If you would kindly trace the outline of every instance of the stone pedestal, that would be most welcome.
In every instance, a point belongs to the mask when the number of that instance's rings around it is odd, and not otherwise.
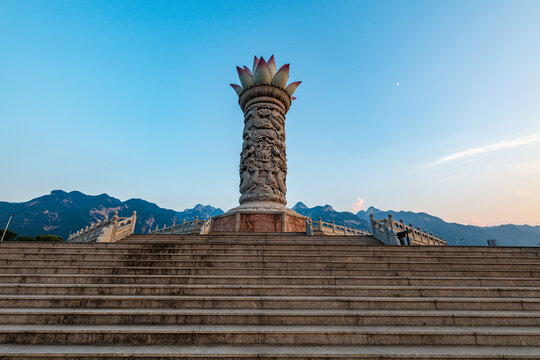
[[[286,232],[306,232],[306,217],[303,216],[283,206],[264,206],[269,204],[252,203],[247,206],[239,206],[222,215],[212,218],[211,232],[215,233],[224,232],[261,232],[265,233]]]

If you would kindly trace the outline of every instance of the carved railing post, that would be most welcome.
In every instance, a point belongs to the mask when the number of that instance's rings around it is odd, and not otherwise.
[[[411,237],[410,241],[412,245],[416,238],[415,234],[415,230],[412,224],[413,223],[409,223],[409,225],[408,225],[411,231],[410,230]]]
[[[313,227],[311,218],[307,217],[306,218],[306,233],[308,236],[312,236],[313,234]]]
[[[135,230],[136,222],[136,213],[137,215],[136,211],[133,211],[132,215],[131,230],[130,230],[132,234]]]

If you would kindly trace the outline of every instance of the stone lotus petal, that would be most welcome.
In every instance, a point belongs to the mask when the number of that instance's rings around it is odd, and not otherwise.
[[[237,94],[238,95],[239,95],[243,92],[243,88],[240,86],[236,84],[230,84],[230,86],[234,89]]]
[[[297,98],[293,96],[292,96],[291,99],[291,101],[293,101]]]
[[[255,74],[259,61],[259,60],[255,55],[254,58],[252,72],[254,74]]]
[[[254,56],[253,70],[250,70],[247,66],[243,66],[243,68],[237,67],[238,74],[240,79],[241,87],[235,84],[231,84],[239,96],[240,96],[243,91],[253,86],[260,85],[268,85],[270,84],[284,90],[291,97],[301,82],[300,81],[291,83],[287,87],[287,83],[289,79],[289,64],[283,65],[276,73],[276,65],[274,55],[271,56],[267,63],[263,57]]]
[[[275,75],[272,80],[272,84],[281,88],[285,88],[289,77],[289,64],[284,64]]]
[[[275,61],[273,54],[270,59],[269,59],[267,63],[270,70],[271,75],[272,79],[275,75],[277,71],[277,70],[276,66]]]
[[[255,83],[253,77],[245,70],[239,67],[237,67],[238,74],[241,84],[244,89],[246,89],[254,85],[255,85]]]
[[[290,84],[285,88],[285,91],[291,96],[292,96],[296,89],[301,83],[301,81],[297,81]]]
[[[257,68],[253,76],[256,84],[270,84],[272,80],[272,78],[270,70],[265,60],[261,57],[258,63]]]

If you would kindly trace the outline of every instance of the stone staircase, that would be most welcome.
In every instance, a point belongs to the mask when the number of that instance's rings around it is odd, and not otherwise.
[[[382,246],[373,238],[344,236],[310,237],[299,234],[223,234],[206,236],[184,235],[132,235],[122,242],[104,244],[0,243],[0,359],[200,359],[540,359],[540,248],[441,247],[437,246],[412,247]]]

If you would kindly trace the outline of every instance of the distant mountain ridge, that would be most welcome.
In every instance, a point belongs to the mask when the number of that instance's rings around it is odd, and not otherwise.
[[[130,216],[134,210],[138,213],[135,233],[146,233],[149,229],[180,222],[193,220],[196,216],[202,219],[223,214],[223,210],[207,205],[198,204],[194,208],[178,211],[162,208],[155,204],[141,199],[131,199],[122,201],[106,194],[94,195],[87,195],[77,191],[66,192],[61,190],[54,190],[50,194],[21,203],[0,202],[0,228],[4,226],[1,222],[5,222],[12,213],[18,216],[10,223],[10,229],[22,235],[33,236],[44,234],[58,235],[66,239],[70,234],[79,230],[118,211],[120,217]],[[540,226],[516,225],[512,224],[486,227],[449,223],[435,216],[422,212],[418,213],[407,211],[383,211],[373,207],[354,213],[337,211],[329,205],[310,207],[299,201],[292,209],[305,216],[311,217],[315,222],[320,218],[326,222],[334,222],[338,225],[345,225],[349,227],[371,231],[369,222],[371,213],[378,219],[386,218],[390,213],[397,220],[403,219],[406,224],[412,223],[414,227],[436,234],[446,239],[450,245],[486,245],[486,239],[495,239],[500,246],[537,246],[540,242]]]
[[[384,211],[371,207],[365,211],[361,210],[356,214],[359,218],[369,221],[370,214],[372,213],[376,219],[381,219],[386,218],[390,213],[398,222],[401,218],[408,225],[410,222],[415,228],[417,227],[440,236],[447,240],[450,245],[486,245],[488,239],[496,239],[499,246],[537,246],[540,241],[540,226],[520,225],[503,225],[487,227],[483,227],[453,223],[449,223],[435,216],[423,212],[417,213],[406,211]]]
[[[305,216],[310,217],[313,221],[317,221],[320,217],[324,222],[330,222],[334,221],[337,225],[344,225],[351,228],[355,228],[359,230],[366,230],[370,231],[369,218],[368,221],[362,219],[350,212],[339,212],[333,209],[330,205],[320,206],[316,206],[312,208],[307,207],[304,203],[298,202],[292,209]]]
[[[16,203],[0,202],[0,219],[6,219],[12,214],[16,214],[16,218],[11,222],[9,229],[22,235],[33,236],[41,234],[52,234],[60,236],[65,239],[71,234],[98,220],[103,220],[105,216],[111,217],[116,210],[120,217],[130,216],[133,211],[137,211],[136,233],[146,233],[149,228],[161,227],[171,225],[174,220],[177,224],[185,219],[189,221],[197,217],[204,219],[224,213],[221,209],[199,204],[192,208],[180,212],[162,208],[153,203],[140,199],[130,199],[123,202],[106,194],[96,195],[87,195],[77,191],[66,192],[61,190],[53,190],[50,194],[33,199],[27,202]]]
[[[423,230],[442,237],[447,240],[449,245],[487,246],[487,239],[496,239],[499,246],[537,246],[540,242],[540,226],[520,225],[503,225],[488,227],[481,227],[447,222],[435,216],[422,212],[417,213],[408,211],[383,211],[373,207],[359,211],[356,215],[349,212],[338,212],[329,205],[310,207],[299,201],[292,209],[305,216],[310,216],[315,222],[320,217],[324,221],[329,222],[333,221],[337,224],[371,231],[370,220],[370,213],[377,219],[385,219],[390,214],[398,221],[402,219],[407,225],[412,224],[415,228],[419,227]]]

